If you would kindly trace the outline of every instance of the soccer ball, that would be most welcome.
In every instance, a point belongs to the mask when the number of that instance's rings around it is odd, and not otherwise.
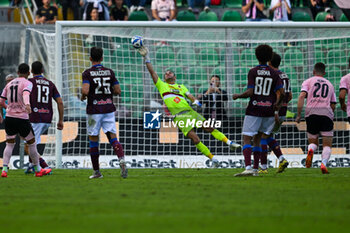
[[[143,45],[143,41],[141,36],[134,36],[131,40],[131,42],[133,46],[133,47],[137,49],[142,47]]]

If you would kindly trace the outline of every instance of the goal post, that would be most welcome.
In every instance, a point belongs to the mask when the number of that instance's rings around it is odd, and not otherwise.
[[[184,84],[194,96],[199,97],[209,88],[209,79],[214,74],[220,76],[221,88],[227,92],[228,100],[223,102],[226,111],[221,130],[231,139],[242,144],[241,131],[247,100],[232,101],[232,93],[242,93],[246,88],[248,70],[258,65],[254,52],[255,47],[263,43],[269,44],[282,57],[281,70],[286,72],[291,79],[293,99],[289,105],[288,117],[277,137],[284,152],[299,158],[300,164],[307,145],[305,123],[298,124],[294,122],[297,101],[302,81],[311,76],[313,65],[317,62],[324,62],[327,67],[327,77],[334,86],[338,97],[340,78],[348,72],[348,60],[350,48],[350,24],[334,22],[329,23],[273,22],[156,22],[56,21],[55,31],[46,31],[35,27],[29,28],[33,37],[42,39],[36,42],[45,44],[43,52],[48,66],[47,72],[61,93],[65,106],[65,128],[63,132],[57,130],[53,123],[49,132],[53,137],[45,142],[44,156],[51,156],[57,167],[69,167],[64,161],[70,161],[70,166],[76,162],[90,168],[86,127],[85,103],[78,100],[81,84],[81,73],[91,66],[89,59],[89,50],[93,45],[104,48],[104,59],[102,64],[114,70],[122,88],[122,95],[114,99],[117,109],[116,115],[118,136],[124,147],[128,162],[137,166],[152,166],[152,161],[159,159],[158,168],[162,158],[170,157],[166,162],[170,167],[172,158],[183,158],[182,163],[189,156],[198,157],[202,156],[187,138],[174,127],[169,126],[167,112],[139,54],[131,47],[130,40],[134,35],[143,36],[145,45],[149,48],[152,63],[160,79],[166,70],[172,70],[176,75],[178,84]],[[334,152],[339,154],[339,159],[334,162],[338,165],[341,158],[349,158],[350,127],[338,104],[335,116]],[[223,159],[230,167],[230,160],[239,162],[242,151],[231,152],[225,144],[216,140],[210,135],[197,130],[200,137],[213,153]],[[160,129],[144,129],[144,114],[158,110],[163,114]],[[105,137],[101,135],[100,146],[101,157],[113,158],[113,154]],[[105,167],[115,167],[116,160],[108,159]],[[198,112],[205,114],[205,106]]]

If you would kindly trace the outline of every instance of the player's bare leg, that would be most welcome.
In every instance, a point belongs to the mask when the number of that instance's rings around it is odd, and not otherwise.
[[[227,144],[231,149],[231,150],[235,150],[242,147],[241,146],[241,145],[235,142],[228,139],[223,133],[218,130],[211,127],[203,127],[201,128],[207,132],[211,133],[213,137],[220,141],[221,141]]]
[[[256,176],[259,174],[256,172],[254,172],[251,166],[251,160],[252,148],[251,141],[253,137],[252,136],[244,135],[243,136],[243,141],[244,145],[243,148],[243,152],[245,163],[245,171],[236,174],[234,175],[238,177],[243,176]]]
[[[30,174],[34,173],[34,165],[33,165],[31,157],[29,157],[29,162],[28,166],[25,170],[25,174]],[[50,168],[46,162],[41,156],[39,153],[39,163],[42,168],[48,169]],[[27,155],[29,155],[28,149],[28,145],[26,142],[24,145],[24,150]],[[52,173],[52,170],[51,173],[49,175],[53,174]]]
[[[37,151],[37,147],[34,136],[31,131],[29,134],[25,139],[28,145],[28,149],[29,155],[31,158],[33,162],[35,174],[36,177],[40,177],[44,175],[48,175],[52,170],[51,168],[43,169],[40,167],[39,160],[39,154]]]
[[[313,135],[308,133],[308,140],[309,144],[308,147],[308,151],[305,164],[306,168],[310,168],[312,166],[312,162],[314,153],[317,149],[318,145],[318,135]]]
[[[322,142],[323,148],[322,155],[321,172],[324,174],[328,174],[329,172],[327,168],[327,164],[329,160],[331,153],[332,141],[333,137],[329,136],[323,136],[322,138]]]
[[[97,136],[89,136],[90,154],[92,164],[94,172],[89,178],[92,179],[99,178],[103,178],[103,176],[100,171],[99,162],[99,137]]]
[[[116,134],[109,132],[106,133],[106,134],[113,149],[115,154],[118,156],[121,172],[121,177],[123,178],[127,178],[128,174],[128,171],[126,163],[122,145],[117,139]]]
[[[193,129],[191,129],[186,136],[191,139],[194,144],[198,150],[212,161],[212,167],[217,168],[220,166],[219,162],[210,151],[207,146],[204,145],[200,140],[200,139],[196,133]]]

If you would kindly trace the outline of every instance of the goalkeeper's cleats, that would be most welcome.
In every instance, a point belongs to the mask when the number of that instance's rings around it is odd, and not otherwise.
[[[232,150],[237,150],[235,149],[241,148],[241,145],[233,141],[231,141],[230,146],[231,151]]]
[[[219,168],[220,164],[218,160],[214,158],[212,160],[212,168]]]
[[[289,163],[286,159],[283,159],[279,164],[279,166],[277,170],[277,173],[281,173],[288,167]]]
[[[1,177],[5,177],[4,178],[8,177],[7,174],[7,172],[6,171],[2,171],[1,176]]]
[[[95,170],[97,171],[94,171],[93,175],[90,176],[89,179],[103,178],[103,176],[99,170]]]
[[[52,173],[52,169],[50,168],[46,168],[48,169],[42,169],[38,172],[35,172],[35,176],[38,177],[42,177],[40,176],[48,175],[51,171]]]
[[[327,167],[322,163],[321,164],[321,168],[320,166],[322,174],[329,174]]]
[[[308,151],[306,160],[305,164],[306,168],[310,168],[312,165],[312,163],[314,152],[312,149],[308,149],[310,150]]]
[[[246,170],[240,173],[235,174],[234,176],[237,177],[252,176],[258,176],[258,172],[256,170],[250,169],[246,169]]]
[[[268,169],[262,169],[260,168],[258,172],[260,174],[268,174]]]
[[[126,163],[124,159],[120,159],[120,169],[121,177],[125,179],[125,177],[126,179],[128,175],[128,171]]]
[[[25,169],[24,173],[27,174],[34,174],[35,170],[34,172],[34,166],[33,165],[29,165],[27,169]]]

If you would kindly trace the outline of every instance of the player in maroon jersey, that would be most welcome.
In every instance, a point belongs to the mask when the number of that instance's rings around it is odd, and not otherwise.
[[[121,171],[121,176],[126,179],[128,173],[124,156],[123,148],[121,144],[117,139],[116,134],[115,116],[114,113],[116,109],[113,103],[113,95],[121,95],[121,89],[113,71],[112,70],[101,65],[103,58],[103,52],[102,48],[96,47],[92,47],[90,51],[90,60],[92,63],[92,67],[84,71],[82,75],[83,84],[82,85],[82,93],[81,100],[85,100],[87,97],[87,114],[88,132],[90,143],[90,154],[94,172],[90,177],[90,179],[99,178],[103,177],[99,169],[99,133],[101,128],[107,136],[112,147],[119,160]]]
[[[36,61],[32,63],[31,70],[33,77],[28,80],[33,84],[33,88],[30,97],[32,111],[29,117],[34,132],[37,145],[41,142],[41,135],[46,132],[49,128],[51,124],[53,116],[52,99],[57,103],[57,107],[59,114],[59,118],[57,124],[57,129],[62,131],[63,127],[63,122],[64,108],[62,99],[54,83],[43,76],[44,70],[43,65],[40,61]],[[41,156],[39,159],[40,167],[47,168],[48,166],[44,159]],[[25,172],[26,173],[30,173],[32,169],[31,158],[29,165]]]
[[[277,172],[279,173],[283,172],[289,163],[285,159],[280,148],[279,144],[275,138],[274,139],[274,134],[279,132],[280,127],[284,121],[286,117],[288,103],[292,98],[292,94],[291,90],[290,81],[287,74],[278,69],[281,61],[281,57],[278,53],[273,53],[271,61],[269,62],[269,66],[275,70],[281,79],[282,81],[285,94],[282,104],[278,114],[279,118],[279,122],[275,124],[271,134],[267,139],[263,138],[261,140],[261,145],[262,151],[260,159],[261,159],[261,169],[258,173],[267,173],[267,144],[270,148],[278,158],[280,163]]]
[[[241,173],[236,174],[236,176],[251,176],[258,175],[258,162],[254,162],[253,170],[251,166],[251,156],[252,150],[254,155],[254,161],[259,161],[262,150],[260,146],[260,139],[261,137],[266,139],[272,132],[276,118],[276,114],[278,118],[278,112],[284,93],[282,81],[276,71],[267,65],[267,62],[271,60],[273,51],[270,45],[259,45],[255,50],[255,55],[259,62],[259,65],[249,71],[248,76],[248,88],[243,94],[234,94],[233,99],[235,100],[239,98],[250,98],[250,100],[246,112],[242,131],[244,144],[243,149],[243,153],[245,160],[245,166],[246,170]],[[254,146],[252,149],[251,142],[254,136]]]

